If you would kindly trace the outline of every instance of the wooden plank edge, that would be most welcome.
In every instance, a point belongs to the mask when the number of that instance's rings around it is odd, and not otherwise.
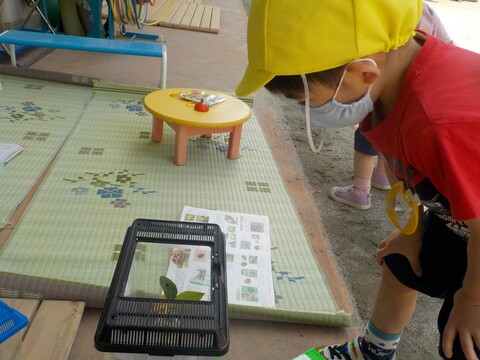
[[[46,359],[67,360],[82,317],[85,306],[85,302],[75,301],[65,301],[45,300],[40,305],[21,346],[14,360],[38,360],[39,353]]]

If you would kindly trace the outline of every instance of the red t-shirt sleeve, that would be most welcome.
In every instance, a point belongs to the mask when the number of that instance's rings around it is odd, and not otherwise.
[[[480,139],[472,134],[480,134],[480,124],[463,122],[462,123],[444,124],[433,127],[419,136],[415,148],[421,149],[416,153],[415,167],[423,174],[430,179],[435,187],[449,200],[453,218],[462,221],[480,218],[480,196],[477,191],[480,187],[480,167],[477,163],[480,153],[478,153]]]

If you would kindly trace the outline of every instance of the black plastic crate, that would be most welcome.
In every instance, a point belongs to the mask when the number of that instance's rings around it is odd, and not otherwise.
[[[122,353],[143,353],[159,356],[187,355],[208,356],[220,356],[226,354],[229,345],[228,322],[228,309],[226,287],[225,245],[223,233],[218,225],[202,223],[136,219],[127,231],[109,291],[105,303],[95,336],[95,346],[99,351]],[[209,250],[210,272],[209,290],[207,300],[174,300],[162,299],[150,291],[147,285],[143,288],[134,284],[135,291],[129,290],[136,279],[143,283],[142,267],[151,258],[158,257],[163,258],[164,249],[183,247],[196,247]]]

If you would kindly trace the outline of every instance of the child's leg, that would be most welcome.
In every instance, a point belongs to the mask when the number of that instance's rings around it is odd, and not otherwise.
[[[424,228],[421,251],[419,256],[423,272],[420,278],[413,270],[409,261],[405,256],[398,254],[390,254],[384,258],[385,264],[382,270],[382,278],[373,310],[371,320],[367,325],[364,336],[360,336],[342,345],[332,345],[324,347],[321,352],[324,357],[329,360],[350,360],[361,357],[353,354],[363,353],[373,360],[391,360],[402,331],[412,317],[417,297],[416,291],[420,292],[432,297],[445,299],[438,318],[438,329],[442,335],[453,305],[453,296],[462,285],[467,263],[467,242],[459,235],[453,232],[448,223],[436,215],[428,212],[423,222]],[[458,336],[454,343],[454,354],[451,360],[465,360]],[[441,334],[440,337],[440,355],[444,358],[441,348]],[[477,355],[480,359],[480,350],[476,348]],[[401,284],[409,284],[407,287]]]
[[[381,156],[379,156],[377,162],[376,168],[380,171],[385,172],[386,168],[385,161],[383,157]]]
[[[377,152],[370,143],[361,133],[358,128],[355,133],[354,146],[355,151],[354,156],[354,186],[334,187],[330,189],[329,195],[332,199],[360,210],[368,210],[371,206],[370,192],[372,175],[374,167],[375,159]]]
[[[401,283],[392,273],[385,264],[382,269],[382,277],[373,310],[371,320],[375,325],[379,329],[383,332],[389,334],[396,334],[402,332],[411,319],[416,306],[417,296],[417,291],[407,287]]]
[[[415,308],[417,296],[417,292],[401,284],[388,268],[385,264],[382,273],[382,278],[373,310],[372,317],[365,329],[364,336],[360,336],[341,345],[332,345],[317,349],[326,360],[347,360],[358,359],[381,360],[390,360],[394,359],[396,349],[398,345],[403,330],[409,322],[413,314]]]
[[[359,151],[355,151],[354,156],[354,187],[357,191],[365,193],[370,193],[372,173],[374,169],[375,157],[371,155],[363,153]]]
[[[378,158],[376,167],[373,169],[372,180],[371,182],[373,187],[374,187],[381,190],[386,190],[390,189],[390,183],[388,177],[386,173],[386,168],[385,161],[381,155],[379,155]]]
[[[370,190],[370,182],[374,168],[375,164],[375,158],[377,157],[378,153],[366,137],[360,132],[359,128],[357,128],[354,135],[354,182],[356,178],[357,179],[368,180],[368,188],[367,192],[371,191]]]

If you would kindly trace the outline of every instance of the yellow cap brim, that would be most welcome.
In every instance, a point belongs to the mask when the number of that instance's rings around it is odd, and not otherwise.
[[[247,65],[243,78],[238,85],[235,92],[238,97],[247,96],[259,90],[266,84],[275,77],[275,74],[270,74],[260,70],[256,70]]]

